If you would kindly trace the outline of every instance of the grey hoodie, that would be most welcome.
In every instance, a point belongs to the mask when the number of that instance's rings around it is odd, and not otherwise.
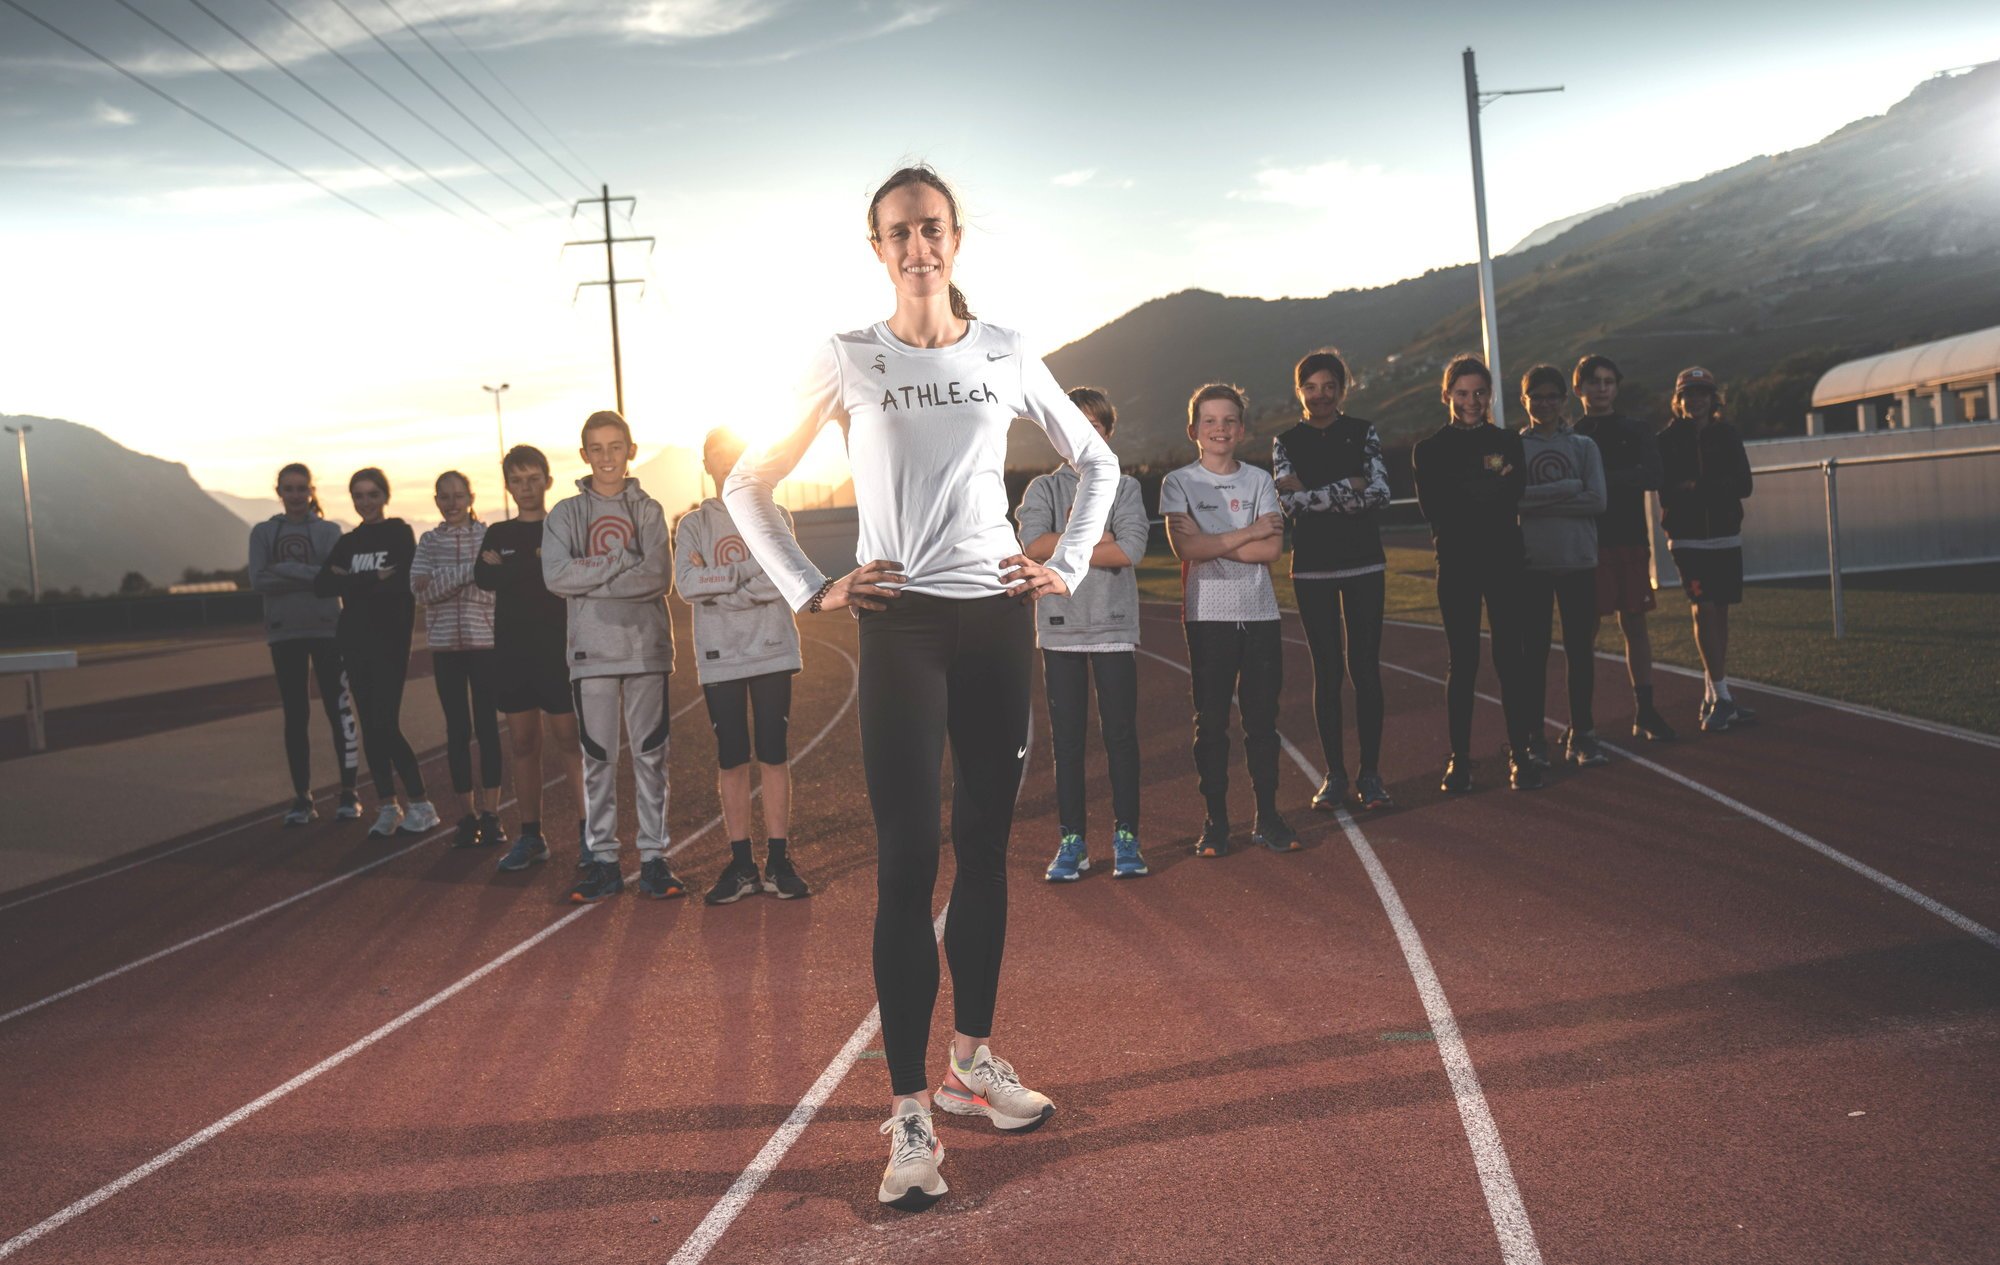
[[[1599,444],[1566,426],[1548,435],[1529,427],[1520,431],[1528,480],[1518,508],[1529,570],[1564,571],[1592,569],[1597,565],[1597,516],[1606,510],[1607,485]]]
[[[316,596],[312,587],[322,565],[343,534],[341,527],[320,517],[297,523],[280,514],[253,526],[249,538],[248,568],[251,588],[263,595],[264,618],[268,642],[335,637],[341,607],[339,598]]]
[[[1093,566],[1074,595],[1067,597],[1044,597],[1035,602],[1038,646],[1047,649],[1120,642],[1139,643],[1140,633],[1136,566],[1111,568]],[[1030,482],[1015,514],[1023,546],[1044,535],[1065,530],[1081,480],[1074,470],[1065,465]],[[1146,552],[1150,530],[1137,479],[1121,475],[1106,528],[1126,555],[1136,563]]]
[[[674,542],[675,583],[679,596],[692,607],[698,681],[705,685],[779,672],[799,672],[802,667],[799,639],[791,607],[749,550],[720,499],[708,498],[678,521]],[[778,507],[785,530],[793,530],[789,513]]]
[[[557,503],[546,519],[541,557],[544,582],[549,591],[567,598],[567,652],[571,679],[672,672],[674,659],[672,627],[664,599],[672,584],[672,559],[664,510],[630,477],[618,497],[599,497],[586,477],[576,481],[580,494]]]

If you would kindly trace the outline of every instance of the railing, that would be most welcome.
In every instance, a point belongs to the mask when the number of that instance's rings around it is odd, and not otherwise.
[[[1845,459],[1831,458],[1816,462],[1789,463],[1752,469],[1758,479],[1768,475],[1813,471],[1822,471],[1825,482],[1828,560],[1832,610],[1833,634],[1837,639],[1845,636],[1844,593],[1841,558],[1838,489],[1838,471],[1850,467],[1960,458],[2000,454],[2000,445],[1866,456]]]

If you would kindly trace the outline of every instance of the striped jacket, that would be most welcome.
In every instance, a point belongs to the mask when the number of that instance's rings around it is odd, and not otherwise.
[[[486,525],[470,519],[465,525],[456,528],[443,524],[424,533],[417,544],[410,575],[411,590],[424,607],[427,642],[432,650],[492,649],[495,595],[476,586],[473,575]]]

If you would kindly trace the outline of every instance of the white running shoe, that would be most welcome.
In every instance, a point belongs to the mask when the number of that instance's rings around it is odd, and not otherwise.
[[[433,804],[429,800],[413,801],[406,811],[400,828],[404,833],[415,834],[423,834],[435,829],[440,825],[440,818]]]
[[[952,1057],[952,1071],[964,1087],[942,1086],[934,1095],[935,1104],[951,1114],[987,1116],[1000,1130],[1027,1132],[1039,1127],[1055,1112],[1051,1100],[1041,1093],[1025,1088],[1009,1062],[992,1055],[987,1045],[982,1044],[975,1050],[970,1069],[961,1068]]]
[[[386,801],[380,807],[376,820],[367,832],[369,837],[388,838],[396,832],[403,817],[402,809],[393,801]]]
[[[317,815],[313,802],[308,798],[301,796],[294,800],[293,804],[283,817],[283,824],[287,827],[299,827],[310,823]]]
[[[920,1211],[929,1207],[949,1190],[939,1169],[946,1150],[934,1132],[932,1116],[916,1098],[906,1098],[878,1131],[891,1138],[891,1154],[878,1191],[878,1200],[882,1203],[906,1211]]]
[[[335,817],[340,820],[357,820],[361,815],[360,803],[356,792],[350,789],[342,791]]]

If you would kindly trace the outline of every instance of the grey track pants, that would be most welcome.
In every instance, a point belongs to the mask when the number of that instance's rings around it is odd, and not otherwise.
[[[667,674],[655,673],[642,675],[587,677],[572,681],[584,773],[588,846],[596,860],[615,861],[618,853],[616,778],[620,747],[620,722],[631,745],[638,818],[637,846],[642,862],[663,854],[669,843],[666,820],[668,792],[668,731]]]

